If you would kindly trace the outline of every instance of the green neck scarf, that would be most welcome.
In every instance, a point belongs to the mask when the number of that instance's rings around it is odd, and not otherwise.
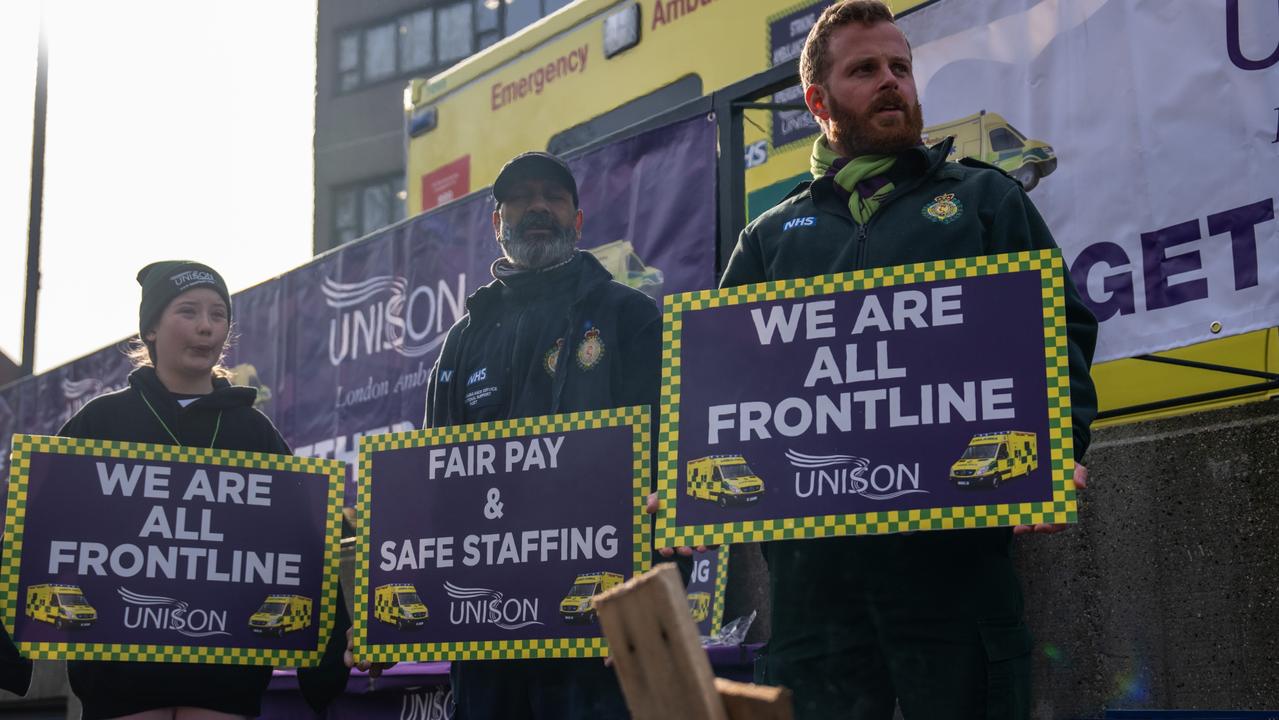
[[[895,163],[897,157],[890,155],[863,155],[847,161],[830,148],[823,136],[819,136],[814,143],[810,159],[812,176],[816,179],[833,174],[835,183],[849,194],[848,206],[853,219],[860,224],[865,224],[879,207],[883,199],[893,191],[893,182],[873,183],[864,182],[888,172]]]

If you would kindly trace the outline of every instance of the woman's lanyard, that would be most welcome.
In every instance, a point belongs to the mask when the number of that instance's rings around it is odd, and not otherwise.
[[[175,444],[182,446],[183,444],[172,431],[159,415],[147,398],[144,392],[139,389],[139,394],[158,422],[173,440]],[[214,431],[208,447],[213,448],[217,438],[220,428],[220,423],[222,415],[221,409],[216,418]]]

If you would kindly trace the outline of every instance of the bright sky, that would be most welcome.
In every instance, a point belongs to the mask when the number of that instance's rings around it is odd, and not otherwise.
[[[50,59],[42,257],[43,284],[39,299],[35,371],[48,370],[137,332],[138,289],[136,271],[154,259],[198,259],[220,270],[234,293],[306,262],[311,254],[316,0],[196,2],[192,0],[48,0],[46,7]],[[8,0],[0,4],[0,349],[17,363],[21,358],[34,87],[40,5],[36,0]]]

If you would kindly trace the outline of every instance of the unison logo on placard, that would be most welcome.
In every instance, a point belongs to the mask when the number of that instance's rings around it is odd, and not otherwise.
[[[506,598],[500,591],[483,588],[463,588],[446,581],[443,586],[450,598],[449,618],[452,625],[490,624],[505,630],[514,630],[533,625],[544,625],[539,619],[539,598]]]
[[[173,630],[185,636],[197,638],[232,634],[224,629],[227,624],[227,612],[190,607],[189,603],[169,597],[145,595],[133,592],[122,586],[116,590],[126,604],[124,608],[124,626],[130,629],[144,629]]]
[[[127,385],[123,384],[116,386],[108,386],[101,380],[97,378],[86,378],[78,380],[62,379],[61,388],[64,399],[64,407],[60,417],[60,422],[64,423],[68,420],[86,404],[91,400],[102,393],[121,389]]]
[[[446,331],[464,314],[466,293],[466,274],[458,274],[456,291],[442,278],[435,288],[423,285],[409,289],[407,279],[401,276],[377,276],[361,282],[345,283],[329,278],[323,279],[322,288],[328,306],[342,311],[330,320],[329,359],[334,367],[346,360],[392,350],[409,357],[420,357],[434,350],[444,341]]]
[[[883,501],[909,494],[930,492],[919,488],[919,464],[877,465],[873,467],[867,458],[851,455],[809,455],[788,449],[785,454],[787,459],[796,470],[795,475],[795,492],[797,497],[804,498],[838,495],[856,494],[871,500]]]

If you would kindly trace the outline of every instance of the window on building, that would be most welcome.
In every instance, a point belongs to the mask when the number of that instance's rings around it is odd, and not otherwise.
[[[340,91],[345,92],[356,88],[361,84],[360,69],[360,45],[359,36],[354,33],[340,37],[338,50],[339,60],[339,85]]]
[[[474,52],[475,40],[472,24],[473,7],[468,3],[459,3],[440,7],[438,11],[441,29],[439,59],[440,63],[451,64],[468,56]]]
[[[362,26],[339,31],[337,39],[337,93],[346,93],[380,83],[434,74],[569,4],[573,0],[435,0],[414,11]]]
[[[507,35],[513,34],[534,22],[542,16],[540,4],[540,0],[510,0],[505,3],[506,22],[505,29]]]
[[[337,244],[344,244],[399,221],[405,217],[405,183],[403,172],[394,176],[376,178],[336,188],[334,198],[334,234]]]
[[[434,10],[429,8],[412,13],[401,18],[399,24],[399,52],[400,70],[404,71],[428,68],[434,64]]]
[[[364,43],[363,54],[363,78],[366,83],[376,83],[396,75],[396,43],[397,27],[395,23],[387,23],[364,30],[363,38]]]

